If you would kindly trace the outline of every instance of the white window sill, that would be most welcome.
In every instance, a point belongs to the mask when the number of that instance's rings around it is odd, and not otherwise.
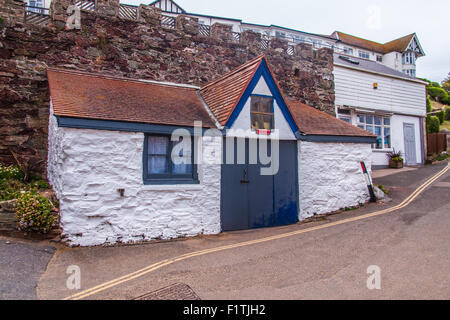
[[[373,152],[384,153],[388,153],[394,151],[391,149],[372,149]]]
[[[200,191],[203,189],[201,184],[197,184],[193,185],[185,184],[187,185],[146,185],[142,188],[147,191]]]

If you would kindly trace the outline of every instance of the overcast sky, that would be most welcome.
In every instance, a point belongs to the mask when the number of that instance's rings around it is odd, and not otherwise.
[[[378,42],[383,43],[416,32],[426,55],[417,61],[417,76],[440,82],[445,78],[450,71],[450,27],[449,22],[450,0],[431,0],[427,1],[419,0],[371,0],[367,1],[357,0],[306,0],[300,1],[272,0],[177,0],[175,2],[189,13],[196,13],[241,19],[246,22],[268,25],[272,24],[318,34],[330,34],[336,30]],[[140,0],[121,0],[121,3],[131,4],[152,3]]]

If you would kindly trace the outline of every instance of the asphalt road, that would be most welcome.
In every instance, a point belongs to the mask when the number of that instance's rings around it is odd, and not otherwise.
[[[23,242],[11,239],[0,238],[0,300],[8,300],[12,299],[29,300],[36,299],[36,289],[37,283],[41,275],[45,270],[49,261],[55,252],[55,248],[42,243],[30,242]]]
[[[200,299],[450,299],[450,170],[407,207],[387,214],[271,241],[198,256],[170,264],[138,278],[133,279],[86,297],[88,299],[133,299],[175,284],[188,285]],[[181,241],[152,243],[147,245],[64,249],[58,250],[38,284],[38,297],[42,299],[60,299],[80,292],[66,289],[67,267],[71,265],[79,266],[81,271],[81,290],[85,290],[168,258],[172,258],[187,253],[266,237],[309,228],[383,209],[399,203],[431,176],[442,169],[445,165],[434,165],[377,179],[375,183],[384,185],[391,193],[394,202],[386,204],[371,204],[359,209],[323,218],[313,222],[283,227],[226,233],[216,236],[195,238]],[[381,290],[368,290],[367,283],[369,266],[378,266],[381,271]],[[182,299],[182,291],[187,289],[178,287],[167,295]]]

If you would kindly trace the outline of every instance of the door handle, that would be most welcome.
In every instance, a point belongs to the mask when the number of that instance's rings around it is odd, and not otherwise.
[[[244,175],[243,180],[240,181],[241,184],[248,184],[249,182],[249,181],[247,177],[247,168],[245,168],[244,171]]]

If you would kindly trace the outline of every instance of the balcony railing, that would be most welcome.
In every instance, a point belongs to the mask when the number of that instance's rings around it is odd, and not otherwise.
[[[49,10],[50,9],[39,7],[25,5],[25,14],[24,21],[27,23],[38,25],[45,25],[50,21]]]

